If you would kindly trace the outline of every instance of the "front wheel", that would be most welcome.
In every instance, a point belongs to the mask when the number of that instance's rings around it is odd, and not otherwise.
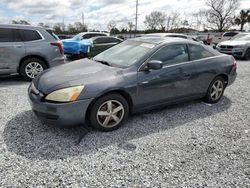
[[[248,49],[247,50],[244,57],[245,60],[250,60],[250,48]]]
[[[221,77],[216,77],[212,82],[209,87],[207,93],[205,97],[205,102],[207,102],[213,104],[219,102],[222,97],[224,93],[225,88],[226,84],[225,86],[225,80]]]
[[[129,111],[129,106],[125,98],[118,94],[113,93],[115,94],[110,94],[102,97],[98,99],[97,100],[93,105],[90,110],[90,122],[92,126],[98,130],[108,132],[106,131],[110,131],[118,129],[124,122],[128,117]]]

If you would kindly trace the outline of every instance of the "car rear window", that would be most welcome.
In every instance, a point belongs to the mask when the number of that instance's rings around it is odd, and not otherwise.
[[[215,55],[213,54],[207,50],[202,46],[201,45],[189,44],[189,46],[190,56],[191,60],[195,60],[211,57]]]
[[[100,44],[107,43],[106,38],[104,37],[100,37],[102,38],[98,38],[93,42],[96,44]]]
[[[40,34],[39,35],[38,31],[34,30],[20,30],[21,36],[24,42],[32,41],[41,40],[42,38]]]
[[[58,40],[60,40],[58,36],[52,31],[54,30],[48,29],[45,30],[55,39]]]
[[[107,43],[116,43],[121,42],[121,40],[114,38],[109,38],[107,37],[106,39]]]
[[[239,33],[229,32],[227,33],[226,33],[222,36],[225,37],[232,37],[238,34]]]
[[[14,38],[13,40],[13,29],[4,28],[0,28],[0,42],[13,42]]]

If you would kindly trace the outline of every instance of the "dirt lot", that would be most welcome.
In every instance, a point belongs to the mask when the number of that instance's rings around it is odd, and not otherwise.
[[[114,132],[102,133],[91,130],[86,134],[82,127],[71,129],[61,129],[42,124],[32,112],[27,100],[27,90],[29,83],[22,81],[18,76],[0,77],[0,187],[134,187],[250,187],[250,61],[238,61],[238,77],[236,82],[226,90],[224,98],[218,104],[208,105],[199,101],[194,101],[143,114],[134,115],[122,128]]]

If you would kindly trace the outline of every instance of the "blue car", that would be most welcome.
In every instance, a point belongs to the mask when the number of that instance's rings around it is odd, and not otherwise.
[[[64,52],[66,55],[82,57],[86,57],[90,50],[91,45],[92,47],[92,41],[89,39],[91,38],[99,36],[106,36],[108,35],[104,33],[87,32],[83,33],[80,33],[72,38],[62,40],[64,51]]]

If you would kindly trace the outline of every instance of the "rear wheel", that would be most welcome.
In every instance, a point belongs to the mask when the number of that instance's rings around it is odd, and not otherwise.
[[[47,67],[44,61],[38,58],[30,58],[23,61],[20,67],[20,73],[23,78],[28,81],[30,81],[36,77],[38,75],[44,70],[47,68]]]
[[[221,77],[216,77],[212,82],[209,87],[207,93],[205,97],[205,102],[211,103],[214,104],[212,103],[217,103],[222,97],[224,93],[225,88],[226,84],[225,86],[225,80]]]
[[[247,50],[245,54],[244,59],[249,60],[250,60],[250,48],[248,49]]]
[[[78,59],[86,58],[88,55],[85,53],[81,53],[78,55]]]
[[[93,105],[90,110],[90,122],[92,126],[98,130],[108,132],[106,131],[110,131],[118,129],[124,122],[128,117],[129,111],[129,106],[125,98],[118,94],[109,94],[98,99]]]

